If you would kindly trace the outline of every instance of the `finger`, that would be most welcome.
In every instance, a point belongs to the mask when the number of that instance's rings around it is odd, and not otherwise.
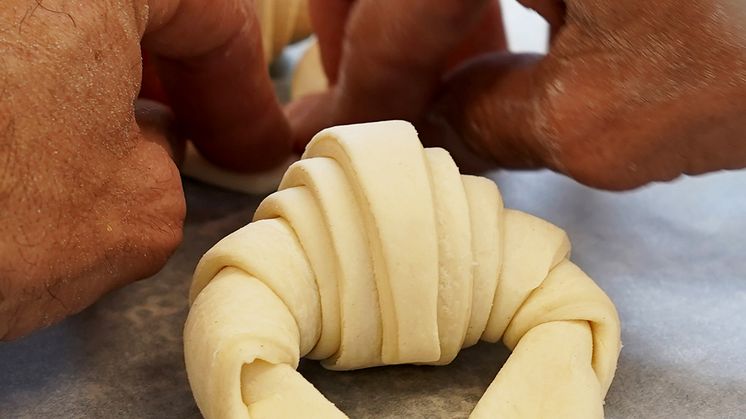
[[[448,68],[451,69],[459,66],[466,61],[473,58],[484,54],[507,50],[507,39],[499,0],[491,0],[482,15],[479,22],[476,26],[450,55],[448,61]]]
[[[140,91],[138,97],[152,100],[167,104],[169,103],[158,74],[156,66],[147,52],[143,52],[142,57],[142,62],[143,66],[142,73],[142,81]]]
[[[320,51],[322,64],[329,86],[334,86],[337,82],[342,54],[342,47],[345,37],[345,28],[350,14],[355,4],[355,0],[309,0],[309,12]],[[307,142],[318,132],[324,128],[333,125],[333,107],[334,95],[332,90],[323,93],[303,96],[286,105],[285,111],[291,126],[293,148],[296,153],[303,151]]]
[[[151,1],[149,23],[143,42],[143,47],[155,54],[161,80],[176,115],[202,155],[213,162],[231,169],[243,171],[268,169],[289,157],[291,147],[289,127],[274,92],[263,57],[259,25],[254,11],[242,0],[221,0],[207,3],[199,0]]]
[[[316,38],[317,37],[320,47],[323,66],[331,86],[337,82],[339,67],[342,55],[342,48],[345,32],[345,28],[351,9],[353,8],[354,0],[309,0],[309,11]]]
[[[179,131],[172,111],[166,106],[156,101],[145,99],[138,99],[135,104],[135,116],[144,140],[154,143],[162,147],[179,168],[183,162],[185,150],[185,140]]]
[[[361,0],[351,9],[345,28],[339,78],[336,83],[325,96],[316,98],[317,107],[298,119],[299,106],[291,107],[289,115],[297,143],[307,141],[310,137],[302,138],[308,133],[314,133],[329,125],[398,118],[412,120],[417,118],[431,99],[447,65],[449,55],[478,23],[489,1],[483,0],[451,0],[435,3],[423,0],[403,2],[396,0]]]
[[[347,23],[346,36],[341,64],[342,75],[337,84],[338,100],[335,104],[339,123],[396,118],[411,119],[417,116],[431,98],[445,68],[449,54],[477,24],[487,2],[483,0],[449,0],[436,3],[423,0],[403,2],[395,0],[363,0],[357,4]]]
[[[564,25],[567,6],[566,8],[565,0],[518,0],[522,5],[535,11],[543,17],[550,26],[550,31],[552,38],[558,31]]]
[[[293,147],[295,152],[301,154],[304,150],[306,145],[314,135],[323,129],[334,125],[333,120],[333,107],[330,106],[333,94],[331,90],[322,93],[303,96],[295,100],[286,106],[286,113],[292,127],[293,139]]]
[[[507,44],[499,1],[490,2],[482,14],[480,21],[455,50],[449,54],[448,67],[455,67],[470,59],[483,54],[507,49]],[[297,100],[286,108],[294,128],[296,152],[302,152],[306,141],[322,128],[332,124],[333,116],[329,105],[333,99],[330,94],[317,94]],[[492,166],[491,162],[476,155],[461,143],[457,142],[452,144],[431,143],[431,146],[446,146],[452,154],[459,154],[464,165],[464,169],[470,172],[482,171]],[[338,54],[342,43],[339,35],[344,29],[333,31],[322,51],[337,50],[331,54]],[[345,24],[340,18],[321,13],[321,20],[317,20],[317,25],[327,28],[335,26],[341,27]],[[322,10],[331,3],[350,5],[350,0],[312,0],[312,4],[316,1],[316,7]],[[429,124],[420,124],[419,129],[426,130]],[[429,136],[421,132],[423,139]],[[444,138],[441,136],[432,136],[432,138]]]
[[[547,166],[551,159],[551,145],[542,125],[543,118],[541,97],[543,89],[541,67],[542,57],[535,55],[517,55],[505,53],[492,55],[475,61],[450,76],[426,120],[427,132],[430,136],[425,141],[441,144],[447,148],[455,147],[459,144],[465,144],[473,151],[462,155],[460,164],[469,166],[475,160],[486,157],[492,160],[494,165],[509,168],[534,168]]]
[[[353,0],[310,0],[310,10],[319,43],[321,47],[323,65],[331,85],[336,82],[342,51],[346,23],[353,5]],[[449,67],[455,67],[464,61],[481,54],[503,50],[507,49],[507,42],[499,0],[491,0],[486,7],[477,25],[451,54],[449,58]]]
[[[702,111],[683,100],[663,105],[652,100],[639,101],[639,96],[630,95],[629,87],[620,88],[603,75],[611,74],[606,66],[600,65],[586,66],[588,61],[568,62],[551,55],[545,58],[536,56],[501,54],[475,61],[454,74],[446,83],[444,91],[427,117],[426,142],[441,144],[447,148],[463,143],[471,148],[472,154],[454,153],[460,164],[468,167],[484,157],[492,159],[493,165],[521,169],[548,168],[564,174],[588,186],[610,190],[628,190],[656,181],[669,181],[684,173],[700,173],[717,168],[735,167],[722,158],[724,154],[734,155],[738,147],[711,147],[723,138],[734,138],[735,124],[724,122],[709,125],[714,120],[730,113],[723,107],[705,117],[706,125],[700,122],[688,123],[702,117]],[[643,68],[644,63],[632,63],[629,68]],[[707,102],[707,96],[698,96],[699,100]]]

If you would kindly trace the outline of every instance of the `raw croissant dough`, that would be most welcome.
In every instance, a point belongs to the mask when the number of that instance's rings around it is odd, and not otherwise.
[[[223,239],[203,256],[196,270],[190,294],[192,304],[185,328],[185,356],[189,380],[200,411],[208,418],[340,418],[345,416],[295,370],[301,356],[319,360],[328,369],[345,370],[404,363],[443,365],[452,361],[461,348],[473,345],[480,339],[491,342],[501,340],[514,351],[473,411],[471,418],[603,418],[603,401],[614,374],[620,347],[620,323],[612,302],[595,283],[568,259],[570,244],[564,232],[550,223],[519,211],[504,209],[497,187],[488,179],[461,175],[446,150],[423,148],[413,127],[406,122],[394,121],[329,128],[318,134],[310,143],[301,161],[290,166],[278,190],[259,206],[254,222]]]
[[[318,42],[314,41],[308,48],[298,62],[292,77],[290,93],[292,101],[310,94],[319,93],[325,91],[328,86],[328,81],[322,65],[320,49]]]
[[[265,61],[268,63],[279,56],[283,49],[291,43],[310,36],[312,31],[308,7],[308,0],[255,0],[257,15],[261,28]]]

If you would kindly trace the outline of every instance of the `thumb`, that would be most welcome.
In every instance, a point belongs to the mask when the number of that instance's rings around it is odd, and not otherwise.
[[[430,145],[447,148],[465,172],[482,172],[496,165],[503,167],[528,169],[544,167],[557,168],[561,166],[555,156],[556,146],[549,123],[547,88],[550,84],[545,69],[551,59],[541,55],[526,54],[495,53],[469,62],[449,75],[434,104],[418,126],[424,140]],[[522,5],[539,13],[551,26],[552,39],[564,24],[566,9],[565,2],[560,0],[518,0]]]
[[[421,129],[425,142],[460,152],[453,153],[459,164],[467,168],[475,166],[475,162],[487,158],[499,166],[509,168],[526,168],[553,167],[551,134],[548,128],[545,96],[547,83],[542,75],[543,57],[538,55],[501,53],[487,56],[471,62],[449,76],[424,121]]]
[[[302,154],[306,145],[314,135],[325,128],[335,125],[334,112],[335,94],[337,90],[335,86],[331,86],[327,91],[306,95],[294,100],[284,107],[291,128],[293,148],[296,153]]]
[[[223,0],[206,3],[199,0],[163,0],[150,2],[148,26],[142,41],[143,48],[150,53],[159,71],[160,80],[174,112],[185,132],[207,160],[237,171],[259,171],[273,167],[291,154],[290,129],[277,99],[264,61],[257,15],[250,2],[238,0]]]

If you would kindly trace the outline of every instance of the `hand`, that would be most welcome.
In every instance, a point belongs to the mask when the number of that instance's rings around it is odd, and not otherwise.
[[[286,158],[291,149],[289,128],[274,95],[262,56],[257,21],[247,1],[229,0],[206,2],[197,0],[115,1],[11,0],[0,9],[0,220],[0,339],[16,338],[82,310],[107,291],[156,273],[181,241],[185,204],[179,174],[173,158],[179,154],[177,131],[190,137],[209,159],[236,169],[263,169]],[[173,119],[163,107],[135,105],[141,79],[141,46],[153,56],[180,128],[175,131]]]
[[[486,55],[483,48],[465,56],[474,58],[451,72],[448,58],[465,39],[500,40],[499,25],[478,25],[496,14],[494,2],[483,0],[443,0],[438,2],[382,0],[312,0],[312,14],[319,36],[324,64],[333,86],[328,92],[293,104],[289,109],[300,143],[323,126],[368,120],[403,118],[417,122],[426,143],[447,146],[461,163],[479,170],[490,165],[512,168],[550,168],[591,186],[614,190],[627,189],[688,174],[746,167],[746,8],[737,0],[678,1],[526,0],[521,2],[543,15],[552,27],[552,40],[548,56],[509,54],[495,47]]]

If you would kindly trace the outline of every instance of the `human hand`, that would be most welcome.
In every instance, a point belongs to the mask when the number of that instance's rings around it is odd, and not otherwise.
[[[0,253],[0,339],[13,339],[80,311],[108,291],[157,272],[181,241],[185,204],[178,171],[173,159],[180,152],[176,132],[189,136],[207,158],[234,169],[264,169],[286,158],[291,149],[289,128],[274,95],[262,56],[256,19],[248,3],[241,0],[202,1],[196,0],[114,1],[11,0],[0,9]],[[141,79],[141,44],[154,58],[180,127],[176,131],[169,112],[159,107],[135,105]]]
[[[500,50],[500,25],[483,23],[496,14],[494,1],[479,0],[438,2],[381,0],[311,0],[312,15],[321,46],[324,65],[333,86],[327,93],[303,99],[288,109],[300,143],[323,126],[370,120],[401,118],[417,122],[425,142],[448,147],[462,165],[477,170],[492,166],[512,168],[550,168],[591,186],[615,190],[633,188],[654,181],[667,181],[680,175],[746,167],[746,8],[740,0],[675,1],[525,0],[520,2],[542,14],[552,27],[552,40],[548,56],[509,54]],[[466,40],[488,46],[475,48],[455,71],[450,71],[449,58]]]

